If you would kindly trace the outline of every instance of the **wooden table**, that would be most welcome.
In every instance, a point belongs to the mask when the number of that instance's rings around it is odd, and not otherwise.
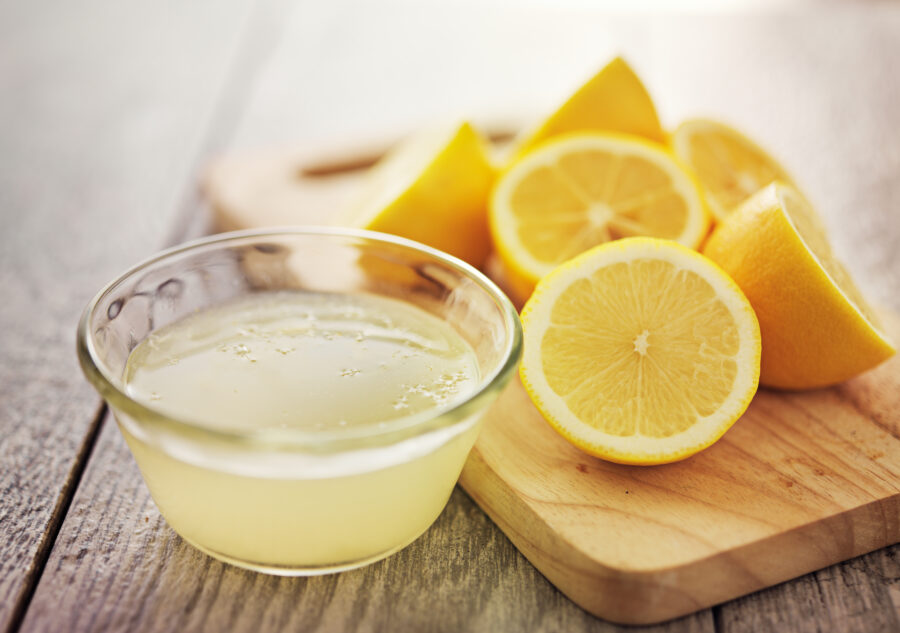
[[[231,148],[304,143],[324,146],[465,112],[507,121],[545,109],[617,51],[625,54],[642,74],[669,126],[691,113],[715,114],[744,128],[789,164],[832,228],[836,248],[873,300],[897,312],[900,301],[900,4],[820,5],[813,10],[697,16],[605,14],[582,3],[523,9],[390,2],[379,7],[348,2],[289,5],[279,0],[115,2],[99,0],[80,3],[7,3],[0,7],[0,549],[0,631],[458,631],[612,631],[620,628],[587,615],[552,587],[460,489],[432,529],[402,553],[362,570],[312,579],[286,579],[249,573],[214,561],[188,546],[168,528],[153,504],[118,431],[78,369],[74,352],[75,325],[81,308],[99,287],[132,263],[201,229],[205,210],[195,191],[196,177],[211,156]],[[894,546],[651,629],[670,631],[900,631],[900,547]]]

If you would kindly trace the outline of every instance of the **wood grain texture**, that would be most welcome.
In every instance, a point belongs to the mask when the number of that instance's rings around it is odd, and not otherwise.
[[[190,547],[168,527],[156,509],[115,424],[106,423],[21,631],[213,631],[425,631],[615,631],[619,628],[588,615],[562,595],[539,574],[462,491],[455,491],[448,507],[425,535],[400,553],[368,567],[336,575],[305,578],[283,578],[253,573],[215,561]],[[676,633],[712,633],[712,615],[707,612],[652,630]]]
[[[459,482],[536,566],[567,595],[593,613],[617,622],[638,623],[656,622],[682,615],[900,541],[900,356],[837,388],[792,394],[761,390],[741,420],[714,446],[684,462],[652,468],[622,466],[586,456],[555,433],[536,410],[519,382],[514,382],[491,411]],[[892,321],[894,335],[900,334],[900,321]]]
[[[900,630],[900,602],[897,598],[900,593],[900,546],[893,546],[811,574],[791,582],[744,597],[714,609],[717,631],[748,633],[759,631],[837,631],[857,633],[892,633]]]
[[[213,13],[209,2],[175,10],[181,3],[147,3],[125,7],[90,2],[77,4],[7,3],[0,5],[0,258],[0,592],[0,632],[15,626],[26,604],[79,478],[97,426],[100,401],[81,376],[74,352],[75,327],[81,310],[98,287],[134,260],[156,249],[175,212],[171,201],[187,178],[197,141],[223,77],[236,33],[241,29],[246,2],[233,2],[228,12]],[[197,34],[189,28],[203,19],[210,27]],[[127,28],[140,21],[139,32]]]
[[[648,82],[668,125],[692,113],[714,113],[743,127],[792,167],[834,229],[838,249],[868,292],[894,309],[900,309],[900,230],[894,214],[900,195],[895,59],[900,53],[900,9],[823,9],[796,15],[622,17],[595,11],[502,10],[488,5],[466,10],[457,6],[365,5],[338,1],[300,6],[286,23],[277,47],[242,95],[230,95],[219,104],[219,116],[237,122],[235,132],[221,134],[205,147],[227,144],[234,149],[353,138],[373,130],[394,129],[461,112],[540,111],[615,52],[624,52]],[[407,550],[373,567],[337,576],[307,580],[274,579],[221,565],[185,546],[157,514],[116,429],[107,420],[59,534],[23,626],[23,631],[220,630],[231,623],[239,630],[449,630],[631,631],[588,616],[549,584],[463,492],[457,491],[435,526]],[[893,546],[648,631],[889,631],[897,629],[898,548]],[[92,278],[87,294],[117,271],[107,269],[111,257],[133,262],[137,247],[123,238],[137,222],[145,240],[172,216],[171,200],[136,200],[151,187],[182,180],[184,155],[148,155],[144,169],[127,172],[124,189],[138,193],[116,198],[133,212],[109,220],[115,243],[83,249],[81,264]],[[46,236],[47,226],[66,217],[62,197],[52,200],[53,218],[25,235],[51,252],[66,241]],[[54,139],[65,152],[58,163],[69,170],[87,143]],[[173,231],[178,237],[200,217],[189,200],[186,214]],[[34,389],[57,393],[53,376],[36,376]],[[189,29],[201,40],[214,35],[202,19]],[[54,375],[77,385],[74,368]],[[47,292],[33,298],[37,306],[53,305]],[[70,341],[58,341],[60,358],[70,353]],[[454,45],[462,28],[467,33],[467,47]],[[35,452],[36,469],[53,457]],[[109,129],[112,138],[131,128]]]

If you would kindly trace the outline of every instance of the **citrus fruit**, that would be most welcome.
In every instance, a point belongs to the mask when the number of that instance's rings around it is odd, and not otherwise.
[[[757,388],[760,358],[760,338],[758,322],[748,301],[730,278],[705,257],[674,242],[649,238],[629,238],[599,246],[560,266],[541,280],[522,313],[525,347],[520,373],[526,390],[547,421],[572,444],[597,457],[625,464],[656,464],[681,460],[714,443],[744,413]]]
[[[709,221],[698,186],[689,173],[664,146],[630,136],[596,132],[566,135],[549,141],[512,164],[498,179],[491,196],[489,212],[491,232],[510,287],[518,300],[526,298],[538,280],[561,263],[598,244],[620,238],[640,235],[672,239],[692,248],[697,247],[706,234]]]
[[[487,198],[496,173],[488,158],[486,143],[471,125],[465,122],[449,128],[429,130],[414,136],[393,150],[374,167],[358,198],[345,214],[345,223],[362,228],[394,234],[423,243],[456,256],[480,268],[491,249],[486,214]]]
[[[676,154],[693,169],[706,195],[706,201],[717,221],[723,220],[732,210],[749,197],[775,180],[791,183],[791,179],[784,168],[761,147],[736,130],[722,123],[705,119],[692,119],[682,123],[671,136],[671,144]]]
[[[542,279],[521,314],[525,333],[525,353],[520,370],[524,387],[548,422],[575,446],[595,456],[626,464],[655,464],[681,460],[712,444],[741,416],[756,392],[760,359],[760,330],[750,304],[732,280],[707,258],[674,242],[649,238],[630,238],[599,246],[569,261]]]
[[[840,382],[876,365],[895,353],[894,345],[880,327],[878,317],[866,301],[841,263],[835,258],[820,220],[805,198],[789,185],[774,183],[753,196],[715,229],[704,248],[704,253],[730,274],[745,293],[758,315],[762,336],[761,384],[788,389],[816,388]]]
[[[553,113],[537,126],[526,132],[515,142],[513,152],[515,156],[521,156],[545,140],[563,133],[585,131],[610,131],[636,135],[661,143],[665,138],[653,103],[646,89],[629,65],[621,57],[616,57],[576,91]]]

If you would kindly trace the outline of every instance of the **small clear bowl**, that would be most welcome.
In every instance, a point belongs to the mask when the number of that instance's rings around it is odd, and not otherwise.
[[[411,543],[432,524],[446,504],[480,427],[483,414],[509,381],[521,355],[522,335],[517,312],[504,294],[481,273],[456,258],[412,241],[378,233],[334,228],[300,227],[221,234],[171,249],[131,269],[101,290],[86,308],[78,328],[78,356],[87,378],[107,401],[159,509],[172,528],[194,546],[212,556],[238,566],[280,575],[311,575],[355,568],[383,558]],[[331,293],[366,293],[403,300],[448,322],[474,349],[481,378],[469,397],[446,406],[368,427],[316,431],[293,429],[218,430],[191,419],[177,419],[129,396],[122,377],[130,352],[152,332],[198,311],[273,291],[307,291]]]

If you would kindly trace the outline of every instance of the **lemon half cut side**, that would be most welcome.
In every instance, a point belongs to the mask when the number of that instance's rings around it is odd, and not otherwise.
[[[565,261],[598,244],[625,237],[648,236],[675,240],[691,248],[697,248],[708,231],[709,219],[698,185],[686,169],[664,146],[634,137],[607,133],[581,133],[567,135],[551,140],[512,165],[499,177],[489,202],[490,229],[507,276],[519,300],[527,297],[537,280]]]
[[[526,344],[520,374],[527,393],[551,426],[575,446],[594,456],[619,463],[649,465],[682,460],[715,443],[744,412],[757,391],[760,363],[760,333],[755,314],[741,291],[727,275],[702,255],[670,241],[647,238],[629,238],[596,247],[561,266],[542,279],[522,312]]]
[[[745,135],[724,123],[707,119],[691,119],[680,124],[671,137],[671,144],[676,155],[693,170],[703,189],[709,208],[717,221],[722,221],[742,202],[775,180],[791,183],[792,179],[783,166],[764,149]]]

